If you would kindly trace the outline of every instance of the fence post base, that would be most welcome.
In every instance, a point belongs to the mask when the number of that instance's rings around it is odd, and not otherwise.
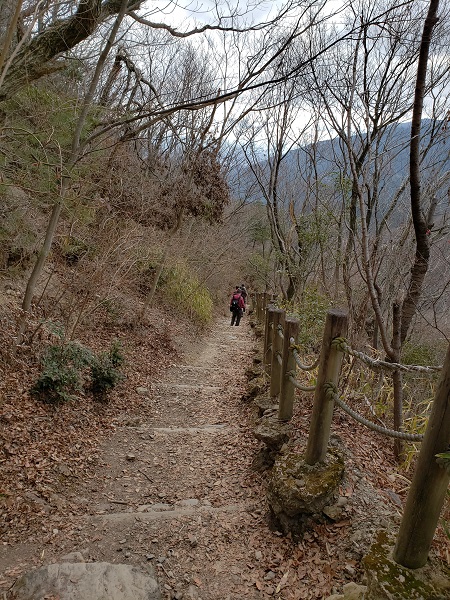
[[[448,597],[448,587],[439,590],[441,586],[446,585],[448,579],[437,561],[427,566],[427,568],[414,571],[400,565],[393,560],[392,555],[394,540],[383,530],[378,533],[367,555],[363,558],[362,563],[365,572],[367,583],[367,588],[365,597],[390,598],[394,597],[399,600],[406,600],[436,598],[443,598]]]

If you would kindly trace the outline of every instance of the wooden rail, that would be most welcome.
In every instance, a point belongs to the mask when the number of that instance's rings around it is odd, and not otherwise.
[[[440,381],[410,489],[394,552],[394,559],[403,566],[414,569],[423,566],[426,562],[450,479],[448,471],[436,462],[436,455],[448,452],[450,447],[450,350],[449,346]],[[346,345],[343,341],[347,331],[347,315],[344,311],[333,309],[328,311],[322,343],[315,394],[305,457],[305,462],[310,465],[324,461],[326,456],[335,401],[345,408],[345,403],[341,401],[337,392],[342,360]],[[279,399],[278,420],[287,421],[292,419],[296,384],[293,375],[296,369],[295,350],[299,328],[299,320],[286,316],[285,311],[274,307],[268,294],[257,294],[254,298],[256,317],[260,324],[264,324],[264,371],[270,378],[270,396]],[[376,430],[389,435],[404,436],[408,440],[408,434],[383,430],[378,426]],[[369,426],[366,419],[359,421]],[[421,436],[409,435],[409,439]],[[308,370],[312,367],[303,367]]]

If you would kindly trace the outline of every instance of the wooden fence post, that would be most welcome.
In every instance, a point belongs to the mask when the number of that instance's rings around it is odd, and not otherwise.
[[[265,291],[262,295],[262,309],[261,322],[265,325],[267,310],[269,303],[269,296]]]
[[[281,366],[277,358],[278,355],[281,355],[283,347],[283,341],[280,336],[278,330],[279,325],[284,326],[285,312],[284,310],[275,308],[273,312],[272,349],[271,375],[270,386],[270,396],[275,397],[279,395],[281,386]]]
[[[334,401],[327,398],[326,391],[324,387],[324,383],[334,383],[337,387],[343,353],[331,345],[333,339],[346,335],[348,318],[346,313],[337,309],[330,309],[327,314],[321,351],[318,375],[306,452],[305,461],[308,465],[313,465],[324,460],[326,455],[334,406]]]
[[[271,372],[272,352],[272,337],[273,319],[273,315],[275,308],[273,305],[268,305],[266,312],[265,330],[264,341],[264,355],[263,353],[264,370],[269,376]]]
[[[262,294],[263,293],[259,292],[255,295],[257,296],[256,317],[257,320],[260,324],[261,322],[261,312],[262,298]]]
[[[296,364],[293,352],[290,348],[291,344],[290,339],[294,337],[294,343],[297,342],[299,323],[297,319],[290,317],[286,317],[284,324],[283,355],[280,398],[279,402],[278,417],[279,421],[287,421],[292,418],[295,392],[295,387],[289,378],[289,372],[296,372]]]
[[[396,562],[408,568],[415,569],[425,565],[443,504],[450,479],[448,471],[437,463],[435,454],[448,452],[450,437],[450,345],[446,357],[440,381],[433,404],[427,427],[408,495],[399,531],[393,557]]]

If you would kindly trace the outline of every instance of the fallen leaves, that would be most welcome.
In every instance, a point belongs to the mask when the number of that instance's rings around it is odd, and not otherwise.
[[[226,355],[231,344],[224,327],[212,331],[199,346],[193,369],[173,369],[163,377],[164,385],[159,385],[154,376],[163,360],[160,355],[151,365],[141,356],[155,356],[146,350],[145,339],[127,331],[128,353],[135,360],[129,366],[128,377],[109,405],[100,410],[84,398],[75,406],[47,407],[35,403],[23,393],[19,400],[10,397],[2,407],[1,432],[8,448],[0,462],[0,479],[6,483],[0,493],[0,513],[7,515],[5,531],[9,542],[25,541],[31,533],[48,549],[45,560],[57,552],[62,542],[82,549],[89,545],[94,560],[128,561],[133,564],[154,564],[167,597],[174,598],[179,590],[197,589],[197,595],[208,600],[223,600],[225,588],[230,598],[301,600],[325,598],[349,580],[361,578],[360,559],[371,540],[371,531],[381,516],[388,521],[394,507],[387,497],[385,502],[377,490],[388,488],[400,496],[404,481],[384,477],[389,460],[382,449],[372,452],[372,433],[354,433],[353,426],[344,421],[336,426],[348,447],[347,475],[338,493],[343,499],[341,520],[314,524],[299,544],[277,531],[270,530],[265,495],[267,473],[256,473],[251,465],[259,446],[253,436],[253,408],[240,402],[244,387],[243,373],[252,356],[243,344],[239,360],[229,361]],[[304,446],[311,408],[309,399],[297,404],[294,416],[295,445]],[[93,521],[82,515],[97,517],[113,512],[126,515],[127,511],[140,512],[121,529],[105,524],[93,529]],[[152,507],[164,512],[182,508],[190,513],[158,522],[141,520]],[[182,427],[207,425],[222,423],[225,429],[202,434],[185,433]],[[0,586],[9,586],[15,574],[14,568],[1,576]],[[140,384],[152,390],[150,397],[133,393]],[[98,452],[99,444],[115,431],[114,437]],[[239,507],[233,512],[216,510],[228,506]],[[237,334],[248,343],[245,329]],[[154,338],[147,348],[156,347]],[[194,391],[186,382],[195,382]],[[26,372],[22,386],[26,390]],[[202,385],[210,388],[202,394]]]
[[[15,369],[6,368],[0,361],[0,395],[2,399],[0,406],[0,479],[4,486],[0,494],[0,536],[13,542],[30,532],[41,527],[42,521],[50,519],[58,530],[72,528],[71,519],[63,520],[57,516],[60,509],[69,507],[72,511],[79,511],[78,503],[70,502],[66,495],[68,487],[78,480],[88,481],[93,475],[93,467],[98,459],[98,447],[100,442],[116,428],[115,421],[124,410],[135,410],[145,402],[140,396],[132,392],[142,377],[155,376],[173,355],[172,344],[166,345],[165,351],[152,352],[152,362],[141,364],[137,370],[134,365],[140,364],[133,357],[145,352],[146,345],[153,349],[155,333],[147,333],[136,347],[127,343],[128,332],[118,330],[114,333],[99,326],[85,343],[97,350],[108,344],[112,336],[123,337],[128,359],[127,387],[119,388],[113,392],[110,404],[101,406],[82,396],[72,402],[56,406],[46,405],[29,396],[28,391],[37,375],[36,361],[30,349],[21,349],[27,361],[17,361]]]

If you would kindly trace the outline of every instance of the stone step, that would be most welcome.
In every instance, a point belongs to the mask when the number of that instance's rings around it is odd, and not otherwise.
[[[191,427],[180,427],[176,426],[170,427],[166,427],[150,428],[156,434],[160,433],[163,434],[182,434],[189,433],[187,434],[210,433],[227,433],[235,430],[235,428],[230,427],[225,424],[217,424],[213,425],[207,425]]]
[[[181,390],[197,389],[201,389],[203,391],[223,391],[223,386],[204,385],[199,383],[186,383],[182,384],[178,383],[163,382],[159,382],[155,385],[162,388],[169,388]]]
[[[151,504],[146,511],[110,513],[93,515],[88,516],[88,520],[100,521],[104,524],[111,523],[129,523],[133,521],[147,522],[158,520],[167,520],[187,516],[195,516],[203,514],[238,513],[239,512],[249,512],[253,509],[249,505],[243,504],[234,504],[217,507],[203,505],[195,506],[182,506],[171,509],[161,508],[161,505],[156,505],[156,509],[151,510]]]
[[[176,365],[177,370],[178,369],[193,370],[211,370],[215,368],[214,366],[194,365]]]

